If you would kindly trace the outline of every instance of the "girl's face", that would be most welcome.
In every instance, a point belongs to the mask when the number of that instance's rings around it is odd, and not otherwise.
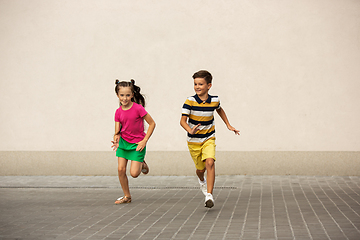
[[[130,87],[121,87],[119,88],[118,97],[120,101],[121,105],[121,106],[124,110],[128,109],[132,107],[133,103],[131,100],[133,97],[134,96],[132,91]]]
[[[199,97],[202,96],[206,96],[208,92],[211,87],[211,83],[208,84],[204,78],[195,78],[194,81],[194,89],[196,93]]]

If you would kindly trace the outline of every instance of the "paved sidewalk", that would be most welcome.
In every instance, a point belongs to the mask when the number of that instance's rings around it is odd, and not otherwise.
[[[360,239],[360,177],[320,177],[298,176],[217,176],[214,193],[215,205],[211,210],[204,207],[204,196],[198,188],[197,178],[193,177],[142,176],[136,179],[129,178],[133,202],[129,204],[117,205],[112,204],[122,193],[117,177],[112,176],[84,177],[80,176],[16,177],[0,177],[0,239],[197,239],[347,239],[356,240]]]

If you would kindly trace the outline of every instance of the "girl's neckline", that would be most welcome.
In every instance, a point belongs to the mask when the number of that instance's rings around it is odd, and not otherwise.
[[[132,102],[130,107],[126,109],[122,108],[124,107],[122,106],[119,107],[124,111],[130,110],[134,105],[134,102]]]

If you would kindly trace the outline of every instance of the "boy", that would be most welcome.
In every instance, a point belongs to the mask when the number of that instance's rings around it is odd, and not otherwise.
[[[214,200],[212,195],[215,179],[215,138],[214,111],[215,109],[229,130],[234,132],[238,136],[240,131],[231,126],[224,111],[220,106],[220,102],[218,97],[209,95],[208,92],[212,85],[212,76],[207,70],[200,70],[193,75],[194,83],[194,88],[196,95],[187,98],[182,109],[182,116],[179,124],[188,132],[188,146],[190,154],[195,164],[197,176],[200,184],[200,188],[205,196],[205,207],[212,208],[214,205]],[[207,181],[204,177],[204,174],[207,169]]]

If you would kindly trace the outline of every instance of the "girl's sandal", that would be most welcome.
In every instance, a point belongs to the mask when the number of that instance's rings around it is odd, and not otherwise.
[[[144,174],[148,174],[149,172],[149,168],[144,159],[142,166],[142,173]]]
[[[121,197],[116,200],[115,203],[116,204],[131,203],[131,197],[123,196],[125,197]]]

